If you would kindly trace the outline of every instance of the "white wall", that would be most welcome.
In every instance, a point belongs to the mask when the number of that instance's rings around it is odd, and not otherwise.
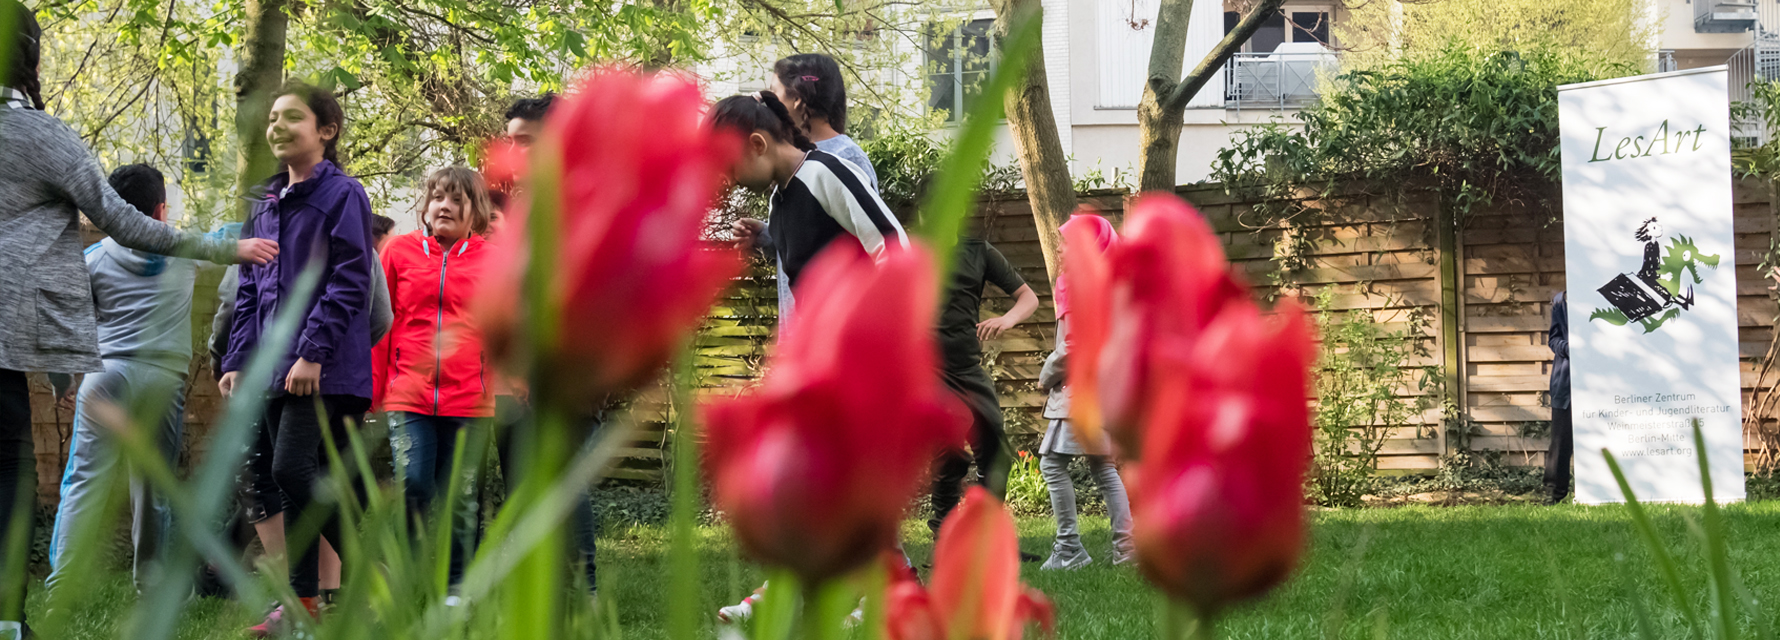
[[[1696,33],[1694,23],[1694,7],[1689,0],[1654,0],[1661,28],[1658,40],[1660,49],[1675,49],[1679,58],[1683,50],[1736,50],[1753,44],[1753,32],[1723,34],[1709,33]],[[1759,3],[1773,3],[1777,0],[1755,0]]]

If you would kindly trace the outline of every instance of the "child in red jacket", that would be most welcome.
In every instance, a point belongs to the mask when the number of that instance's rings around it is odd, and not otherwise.
[[[490,246],[486,240],[492,207],[482,175],[462,166],[436,170],[427,180],[419,212],[422,230],[391,239],[382,257],[395,319],[386,340],[388,377],[379,396],[390,423],[392,447],[411,518],[425,518],[437,495],[448,490],[459,432],[494,415],[492,376],[470,305],[480,284]],[[475,474],[486,433],[470,433],[455,512],[450,561],[450,583],[456,586],[473,543]],[[434,530],[439,525],[431,525],[415,530]]]

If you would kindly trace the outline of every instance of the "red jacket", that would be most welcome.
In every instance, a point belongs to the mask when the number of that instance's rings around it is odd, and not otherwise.
[[[387,380],[379,381],[383,410],[456,417],[492,417],[495,369],[486,360],[482,340],[471,311],[471,304],[482,277],[491,248],[484,237],[472,235],[446,250],[439,242],[421,230],[392,239],[382,257],[394,318],[391,330],[380,346],[387,354]]]

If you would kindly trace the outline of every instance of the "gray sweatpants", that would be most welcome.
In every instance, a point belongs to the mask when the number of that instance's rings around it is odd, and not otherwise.
[[[1052,555],[1060,564],[1071,564],[1079,557],[1081,563],[1086,563],[1087,553],[1081,542],[1077,515],[1075,488],[1067,470],[1070,461],[1078,456],[1059,453],[1047,453],[1040,456],[1039,467],[1048,489],[1057,525],[1055,542]],[[1108,509],[1113,536],[1112,561],[1117,564],[1129,560],[1133,550],[1130,508],[1124,486],[1115,466],[1107,456],[1086,455],[1081,457],[1085,458]]]
[[[101,404],[108,404],[127,415],[146,410],[160,411],[161,419],[138,426],[153,429],[152,441],[170,468],[177,461],[183,434],[185,371],[128,359],[105,359],[105,371],[87,375],[78,392],[67,466],[60,487],[60,502],[50,540],[49,557],[52,569],[45,586],[52,590],[68,569],[68,547],[78,527],[104,526],[103,513],[109,490],[126,470],[111,425],[101,424]],[[132,519],[133,573],[138,591],[152,582],[152,575],[172,526],[172,513],[165,497],[153,491],[139,473],[130,472],[128,477]]]

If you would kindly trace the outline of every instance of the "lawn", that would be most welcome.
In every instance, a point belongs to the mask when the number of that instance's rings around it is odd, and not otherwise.
[[[1636,635],[1635,598],[1649,606],[1662,638],[1680,636],[1675,608],[1655,586],[1652,569],[1621,507],[1472,506],[1324,511],[1314,515],[1313,541],[1303,569],[1292,582],[1263,602],[1234,613],[1223,626],[1225,638],[1462,638],[1467,639],[1624,638]],[[1040,572],[1035,563],[1026,566],[1025,580],[1054,599],[1059,612],[1060,637],[1070,639],[1153,638],[1158,601],[1134,569],[1110,567],[1104,560],[1109,537],[1105,519],[1089,518],[1087,536],[1096,564],[1070,573]],[[627,638],[663,638],[666,534],[662,527],[611,527],[601,540],[602,596],[618,608]],[[1726,509],[1734,562],[1750,592],[1765,600],[1780,595],[1780,502],[1760,502]],[[759,583],[759,570],[738,559],[725,529],[713,527],[701,530],[706,609],[736,601]],[[259,610],[216,599],[196,603],[179,637],[190,640],[236,638]],[[1704,574],[1686,522],[1699,511],[1684,507],[1657,507],[1656,522],[1683,563],[1684,578],[1705,604]],[[77,612],[73,637],[105,638],[133,600],[126,575],[118,574],[92,606]],[[1049,549],[1050,521],[1021,519],[1022,548],[1041,555]],[[910,521],[905,528],[911,556],[924,565],[932,548],[925,527]],[[34,615],[41,613],[42,593],[33,595]]]

